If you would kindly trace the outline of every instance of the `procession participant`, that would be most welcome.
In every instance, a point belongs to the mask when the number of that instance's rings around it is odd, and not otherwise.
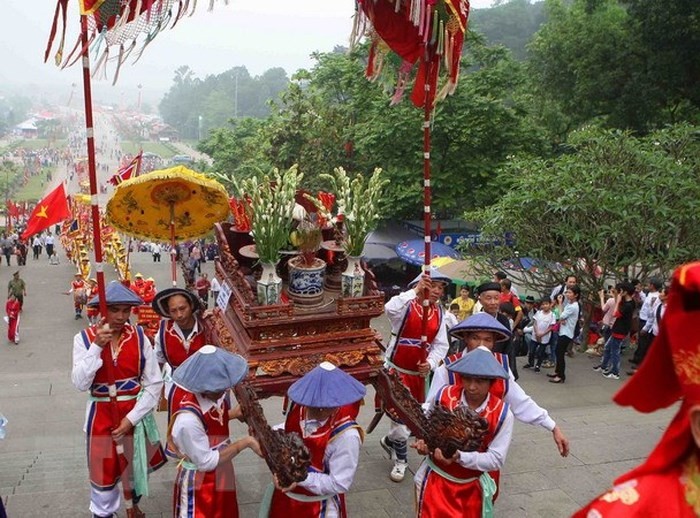
[[[21,312],[23,308],[24,297],[27,296],[26,283],[23,279],[20,278],[20,270],[14,272],[12,278],[8,284],[8,298],[10,295],[14,295],[18,302],[19,302],[20,310]]]
[[[10,294],[6,303],[6,317],[8,325],[8,340],[15,344],[19,344],[19,327],[21,307],[16,297],[12,294]]]
[[[90,325],[93,325],[97,323],[99,319],[99,307],[95,306],[87,306],[86,311],[87,318]],[[91,300],[98,295],[98,286],[96,278],[89,278],[88,281],[88,285],[87,289],[88,293],[87,299]]]
[[[478,450],[473,452],[457,451],[450,457],[445,457],[439,448],[430,454],[424,441],[419,440],[413,445],[420,454],[428,455],[421,465],[414,478],[417,500],[417,516],[421,518],[455,517],[478,518],[492,515],[492,506],[497,490],[497,484],[488,472],[498,472],[503,467],[512,438],[513,416],[507,403],[490,393],[490,389],[495,380],[504,380],[507,374],[488,349],[480,347],[469,352],[447,368],[459,377],[459,383],[442,387],[434,399],[428,401],[427,415],[438,405],[450,412],[462,407],[470,408],[488,422],[487,431]]]
[[[451,282],[450,278],[432,268],[430,276],[422,274],[416,277],[409,285],[409,290],[393,297],[385,306],[385,312],[392,325],[391,338],[385,354],[385,366],[396,371],[415,399],[420,403],[425,401],[428,376],[440,363],[447,353],[449,346],[441,308],[437,303],[444,293],[445,287]],[[380,444],[395,462],[390,474],[391,481],[400,482],[404,479],[407,466],[407,440],[410,434],[407,426],[392,419],[389,433],[380,440]],[[423,302],[425,289],[429,289],[428,322],[426,336],[422,337],[423,329]],[[427,349],[423,344],[428,343]]]
[[[73,346],[72,382],[79,391],[91,391],[87,405],[85,430],[87,437],[88,468],[92,487],[90,509],[94,517],[113,517],[121,505],[118,484],[122,476],[134,477],[134,503],[148,492],[147,471],[157,469],[165,463],[165,457],[159,441],[152,411],[158,401],[162,383],[152,346],[140,327],[128,324],[131,308],[143,302],[134,293],[117,282],[112,282],[106,288],[107,315],[103,315],[98,325],[90,327],[75,335]],[[114,376],[117,381],[117,399],[121,421],[116,429],[113,424],[107,370],[104,366],[103,349],[109,346],[112,353]],[[122,472],[116,448],[116,442],[123,442],[128,474]],[[88,306],[99,306],[98,297],[89,301]],[[144,450],[147,454],[145,459],[138,454]]]
[[[145,285],[143,299],[146,304],[151,304],[156,295],[157,291],[154,278],[150,277],[144,281]]]
[[[82,311],[83,305],[87,302],[86,285],[81,272],[77,271],[74,275],[74,278],[71,282],[71,288],[64,294],[68,295],[72,293],[73,297],[75,316],[76,321],[82,317]]]
[[[655,448],[642,464],[617,479],[613,488],[595,499],[575,514],[574,518],[671,517],[696,517],[700,512],[700,502],[698,480],[700,473],[700,342],[700,328],[697,324],[700,319],[700,261],[679,267],[674,274],[666,308],[659,332],[637,372],[614,396],[614,401],[620,406],[631,406],[641,412],[649,413],[676,404],[680,399],[680,407]]]
[[[505,328],[510,329],[510,325],[508,317],[499,312],[502,286],[496,282],[488,282],[480,285],[477,289],[478,296],[482,311],[497,319]],[[509,338],[498,340],[493,349],[495,352],[504,353],[508,358],[510,369],[513,373],[515,381],[518,379],[517,365],[514,347],[510,335]]]
[[[152,307],[162,318],[155,339],[155,357],[160,365],[166,364],[173,373],[184,361],[207,343],[204,323],[200,315],[201,304],[197,296],[188,290],[181,288],[169,288],[159,292],[155,297],[152,303]],[[182,391],[166,377],[165,394],[168,404],[168,419],[172,413],[171,405],[173,401],[178,400],[182,397]]]
[[[365,387],[351,376],[329,362],[323,362],[289,387],[288,396],[293,403],[287,414],[284,426],[285,432],[296,432],[301,436],[311,455],[311,465],[306,479],[288,488],[280,488],[278,484],[274,492],[269,488],[263,500],[260,516],[279,518],[290,516],[335,518],[347,516],[345,497],[353,482],[359,459],[359,453],[364,433],[355,420],[359,404],[366,392]]]
[[[146,283],[144,279],[142,274],[139,272],[135,274],[134,280],[131,284],[130,289],[135,293],[141,298],[144,299],[144,293],[146,290]]]
[[[243,379],[248,369],[246,361],[240,356],[211,345],[205,345],[183,363],[173,375],[173,381],[182,389],[182,397],[169,421],[168,449],[181,459],[178,464],[173,496],[173,516],[185,518],[238,518],[235,477],[232,459],[247,447],[261,456],[260,446],[253,437],[247,436],[231,443],[229,435],[229,420],[241,417],[240,408],[231,409],[228,390]]]
[[[510,405],[515,418],[524,423],[542,427],[552,433],[560,455],[567,456],[569,451],[569,442],[561,430],[545,409],[541,408],[525,392],[515,380],[510,368],[506,354],[493,352],[495,343],[510,336],[510,331],[495,319],[486,313],[478,313],[457,325],[450,331],[450,335],[461,340],[467,345],[463,352],[445,358],[444,363],[435,370],[428,395],[427,400],[433,401],[443,386],[458,384],[459,380],[457,376],[450,372],[449,366],[459,360],[468,352],[482,345],[490,350],[508,376],[503,380],[495,380],[491,385],[491,394],[500,398]]]

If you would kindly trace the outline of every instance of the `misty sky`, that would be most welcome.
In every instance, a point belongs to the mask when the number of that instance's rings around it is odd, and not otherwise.
[[[337,44],[346,45],[351,31],[355,2],[351,0],[267,0],[263,2],[245,2],[241,0],[230,0],[228,6],[219,0],[213,12],[206,11],[208,0],[199,0],[197,11],[191,18],[185,18],[172,30],[163,31],[149,46],[140,61],[132,66],[129,61],[123,68],[116,88],[103,81],[95,85],[99,93],[131,97],[139,83],[143,84],[145,92],[154,95],[169,89],[175,68],[188,64],[199,77],[219,73],[239,65],[245,65],[253,76],[271,67],[281,66],[291,73],[300,68],[311,66],[310,52],[329,51]],[[70,84],[81,80],[79,66],[61,71],[51,63],[43,64],[43,55],[55,7],[55,0],[2,0],[2,13],[0,17],[0,81],[2,85],[15,84],[25,86],[44,85],[69,90]],[[69,22],[66,53],[72,48],[78,35],[78,0],[69,0],[69,12],[74,16]],[[492,0],[471,0],[472,8],[488,7]]]

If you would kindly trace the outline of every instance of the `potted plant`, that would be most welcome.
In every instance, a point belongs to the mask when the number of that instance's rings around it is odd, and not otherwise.
[[[292,231],[290,239],[301,253],[288,261],[289,275],[288,293],[294,301],[307,306],[320,304],[323,299],[324,274],[326,266],[326,262],[316,256],[322,242],[322,232],[317,223],[307,218],[302,221],[296,229]]]
[[[342,167],[334,168],[334,175],[320,174],[321,178],[327,180],[331,184],[336,197],[337,214],[334,218],[323,204],[311,197],[307,198],[314,202],[320,214],[326,219],[335,222],[342,222],[342,246],[347,256],[348,266],[342,275],[341,295],[345,297],[363,296],[364,284],[364,271],[361,265],[361,257],[367,235],[374,229],[379,218],[378,208],[384,186],[389,182],[381,177],[382,170],[377,167],[367,181],[360,173],[352,179]]]
[[[281,295],[282,281],[276,272],[275,266],[279,259],[279,251],[286,246],[292,223],[292,216],[295,204],[294,199],[295,193],[303,176],[295,166],[282,173],[276,167],[270,175],[266,175],[260,180],[256,177],[246,178],[239,183],[234,178],[233,183],[241,199],[249,198],[248,206],[251,233],[255,241],[255,250],[263,269],[262,275],[257,285],[258,300],[259,304],[279,304]]]

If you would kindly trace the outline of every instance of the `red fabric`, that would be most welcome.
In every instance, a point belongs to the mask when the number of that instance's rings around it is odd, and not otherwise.
[[[6,313],[8,317],[8,339],[11,343],[16,341],[19,322],[19,316],[21,309],[19,301],[16,299],[9,299],[6,303]]]
[[[44,198],[37,203],[28,220],[26,230],[21,234],[21,239],[25,240],[29,237],[46,229],[53,225],[62,221],[70,217],[70,213],[63,184],[62,183],[52,191]]]
[[[139,173],[141,167],[142,155],[142,150],[137,156],[132,159],[128,165],[119,169],[118,173],[110,178],[109,181],[112,185],[116,186],[120,184],[124,181],[133,177],[137,177]]]
[[[88,463],[91,485],[98,489],[107,489],[113,487],[120,479],[122,474],[120,470],[115,444],[111,437],[113,426],[110,402],[92,402],[89,410],[87,427],[88,447]],[[136,329],[127,323],[123,329],[119,343],[120,351],[114,366],[114,375],[116,380],[127,380],[135,377],[137,382],[127,389],[118,388],[117,395],[137,395],[141,388],[139,383],[143,358]],[[160,444],[153,445],[146,441],[150,468],[156,469],[164,464],[165,458]],[[96,397],[106,397],[106,393],[97,389],[99,385],[105,386],[108,382],[106,369],[104,365],[96,372],[91,391]],[[133,409],[137,399],[117,402],[120,419]],[[124,440],[125,456],[130,466],[133,452],[133,429]],[[96,328],[92,327],[85,330],[88,344],[94,341]]]
[[[684,518],[696,518],[696,514],[686,501],[684,482],[681,478],[683,474],[682,465],[678,464],[668,471],[650,474],[629,480],[623,483],[618,483],[609,491],[598,497],[573,515],[573,518],[593,518],[665,517]]]
[[[409,19],[406,10],[406,4],[402,2],[399,12],[395,12],[395,3],[384,0],[379,1],[373,0],[359,0],[360,7],[371,22],[375,30],[382,40],[396,53],[406,61],[415,63],[422,54],[422,38],[418,35],[418,30]]]
[[[184,342],[174,328],[175,322],[169,319],[162,319],[160,325],[159,332],[162,350],[167,362],[174,370],[178,367],[188,358],[206,344],[206,339],[204,331],[204,324],[200,319],[197,322],[199,332],[191,339],[189,346],[186,350]]]
[[[311,465],[308,471],[313,472],[329,473],[324,464],[324,458],[326,447],[341,426],[351,425],[345,429],[360,428],[354,420],[359,408],[357,403],[339,408],[337,413],[328,419],[314,434],[307,436],[303,433],[303,422],[306,418],[306,407],[294,404],[288,413],[285,423],[285,433],[295,432],[302,438],[311,455]],[[308,518],[325,516],[323,502],[300,502],[284,495],[281,491],[275,490],[271,503],[269,517],[274,518],[304,517]],[[339,516],[343,518],[347,516],[344,495],[336,495],[336,502],[340,510]],[[309,495],[313,494],[298,486],[293,491],[298,494]]]
[[[220,465],[213,471],[205,472],[185,469],[182,465],[178,465],[173,494],[173,502],[174,516],[187,516],[193,518],[238,518],[238,512],[234,469],[232,462],[227,462]],[[229,444],[229,424],[228,415],[230,405],[226,397],[221,414],[215,405],[207,413],[203,413],[195,395],[184,390],[182,397],[178,403],[176,412],[171,416],[168,434],[168,448],[182,458],[173,443],[170,430],[178,414],[182,412],[193,412],[201,421],[208,436],[210,448],[219,449]]]
[[[478,479],[482,472],[462,467],[459,463],[443,464],[433,459],[437,466],[448,474],[461,479],[477,478],[472,483],[460,484],[447,480],[429,467],[419,491],[418,502],[418,517],[423,518],[440,518],[450,516],[475,517],[481,517],[482,511],[482,495],[481,486]],[[498,398],[491,395],[486,406],[479,414],[488,421],[488,431],[478,451],[484,453],[497,434],[508,411],[508,405]],[[451,411],[458,407],[461,403],[463,388],[457,385],[448,385],[441,390],[438,396],[439,404],[444,408]]]
[[[418,371],[418,364],[426,361],[427,355],[427,347],[420,343],[423,325],[423,309],[420,301],[413,299],[407,309],[402,326],[398,333],[396,343],[391,354],[390,361],[399,368],[414,372]],[[421,376],[399,373],[404,383],[418,402],[425,401],[425,378]],[[442,324],[442,312],[440,308],[431,303],[428,310],[427,344],[431,344],[435,338]]]

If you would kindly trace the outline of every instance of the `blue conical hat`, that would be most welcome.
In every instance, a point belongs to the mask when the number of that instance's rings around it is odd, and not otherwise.
[[[300,405],[317,408],[334,408],[344,406],[358,401],[366,395],[366,387],[341,369],[328,362],[323,362],[290,386],[287,394],[291,400]]]
[[[430,277],[433,282],[440,282],[446,284],[450,284],[452,281],[452,279],[442,273],[435,267],[430,267]],[[422,272],[412,280],[408,285],[409,289],[415,287],[424,275],[424,273]]]
[[[175,370],[172,377],[174,383],[188,391],[196,393],[210,392],[214,393],[223,392],[233,387],[245,377],[248,367],[246,360],[239,355],[231,353],[221,348],[210,345],[205,345],[192,355]]]
[[[509,339],[512,335],[511,331],[502,324],[495,318],[489,314],[484,312],[480,312],[472,315],[450,329],[449,334],[456,338],[460,338],[462,333],[469,332],[485,331],[494,333],[498,335],[495,341],[500,341]]]
[[[112,281],[106,286],[105,291],[106,303],[108,306],[113,305],[123,305],[136,306],[143,305],[144,301],[137,295],[118,281]],[[99,294],[89,301],[87,305],[90,307],[96,307],[100,305]]]
[[[476,378],[499,379],[508,379],[508,373],[504,368],[495,358],[492,352],[484,347],[477,347],[477,348],[465,354],[458,360],[447,366],[448,370],[462,375],[471,376]]]

